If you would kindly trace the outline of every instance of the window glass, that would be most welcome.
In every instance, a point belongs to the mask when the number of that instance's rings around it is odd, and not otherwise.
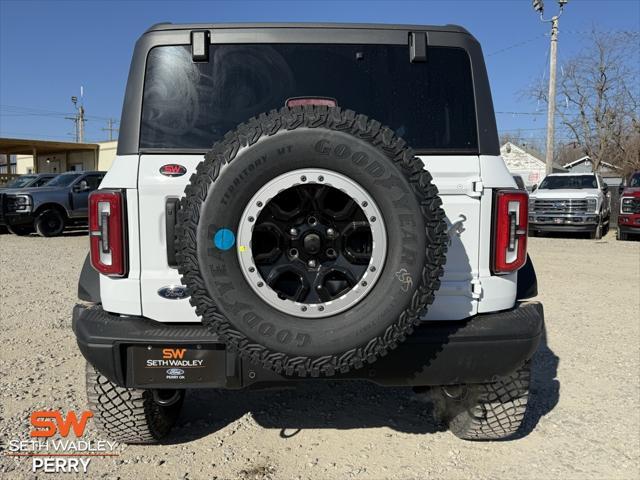
[[[105,175],[102,174],[98,175],[88,175],[85,179],[87,182],[90,190],[94,190],[98,188],[101,181],[104,176]]]
[[[36,178],[35,176],[23,175],[21,176],[16,178],[5,184],[4,188],[20,188],[26,186]]]
[[[61,174],[51,180],[47,185],[53,187],[63,187],[68,186],[80,176],[80,174]]]
[[[477,152],[477,138],[473,84],[469,57],[465,50],[456,48],[429,47],[426,62],[410,63],[408,46],[390,45],[243,44],[239,45],[211,45],[209,62],[193,63],[190,46],[165,46],[152,49],[148,57],[144,86],[140,148],[207,149],[235,126],[260,113],[283,107],[287,99],[294,97],[330,97],[336,99],[338,105],[367,115],[390,127],[416,149],[467,152]]]
[[[542,181],[539,188],[542,189],[587,189],[598,188],[598,186],[595,175],[564,175],[562,176],[548,176]]]

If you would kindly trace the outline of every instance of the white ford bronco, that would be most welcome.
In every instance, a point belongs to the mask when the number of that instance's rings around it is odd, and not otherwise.
[[[408,386],[430,394],[438,418],[462,439],[500,439],[516,435],[523,420],[529,393],[530,362],[544,330],[541,304],[525,300],[536,295],[536,277],[527,253],[528,193],[517,188],[501,157],[489,84],[480,45],[465,29],[455,26],[324,24],[159,25],[151,27],[136,43],[124,101],[117,158],[89,203],[90,252],[78,283],[81,302],[73,310],[73,328],[87,365],[87,395],[98,423],[112,439],[132,443],[153,443],[166,436],[176,422],[187,388],[239,389],[332,379],[361,379],[389,387]]]
[[[541,232],[587,232],[592,239],[600,239],[608,233],[610,222],[610,195],[608,186],[598,173],[558,173],[547,175],[530,196],[529,205],[529,235],[536,235]]]

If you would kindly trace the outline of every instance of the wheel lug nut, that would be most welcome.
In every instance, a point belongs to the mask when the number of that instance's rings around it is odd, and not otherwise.
[[[312,259],[308,261],[308,266],[311,268],[315,268],[317,265],[317,263],[315,259]]]
[[[336,231],[332,228],[328,228],[326,231],[326,235],[331,238],[335,237],[336,233]]]
[[[367,282],[366,281],[362,281],[364,282],[361,282],[361,286],[365,287],[367,286]]]
[[[292,257],[297,257],[298,255],[298,250],[294,248],[291,248],[289,251],[289,255]]]
[[[374,222],[376,221],[376,217],[375,216],[371,216],[373,217],[370,217],[370,222]]]
[[[255,272],[255,268],[253,267],[249,267],[248,271],[249,269],[249,273],[250,271],[251,273]]]
[[[375,266],[371,266],[369,270],[372,272],[375,272],[376,271],[376,267]]]
[[[292,227],[289,231],[289,234],[294,237],[298,235],[298,233],[297,229],[293,228]]]
[[[319,176],[318,179],[319,182],[323,182],[324,180],[324,176]]]
[[[257,285],[259,287],[263,287],[264,285],[264,283],[262,282],[258,282]]]
[[[364,201],[361,203],[362,207],[366,207],[368,206],[368,202],[366,201]]]
[[[256,204],[256,206],[260,208],[261,207],[263,206],[263,203],[260,201],[259,200]]]
[[[254,222],[254,217],[250,216],[249,218],[248,216],[248,221],[250,222]]]
[[[301,309],[301,311],[305,312],[307,311],[307,307],[306,306],[302,306]]]
[[[320,311],[324,311],[324,306],[319,306],[318,309]]]
[[[303,175],[303,176],[300,177],[300,179],[302,182],[306,182],[307,181],[307,177]]]

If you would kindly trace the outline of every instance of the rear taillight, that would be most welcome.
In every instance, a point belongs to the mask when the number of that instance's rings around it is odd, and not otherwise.
[[[97,190],[89,195],[89,228],[90,242],[91,264],[98,272],[109,276],[120,277],[126,275],[126,258],[124,217],[124,200],[122,192],[115,190]]]
[[[497,274],[508,273],[515,271],[523,266],[526,262],[527,250],[528,206],[528,195],[525,191],[507,190],[496,191],[495,202],[494,232],[493,243],[493,272]]]

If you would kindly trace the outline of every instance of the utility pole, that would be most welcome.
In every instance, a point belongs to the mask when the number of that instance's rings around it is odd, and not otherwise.
[[[102,131],[108,131],[109,133],[109,141],[113,141],[113,132],[118,130],[119,129],[114,127],[115,122],[113,118],[109,118],[108,121],[108,127],[106,128],[102,128]]]
[[[84,108],[82,104],[81,104],[78,109],[78,142],[80,143],[84,143],[84,124],[85,120],[84,115]]]
[[[74,117],[64,117],[67,119],[74,121],[75,127],[75,143],[84,143],[84,133],[85,113],[82,100],[83,94],[83,87],[81,87],[80,105],[78,106],[78,96],[72,96],[71,100],[77,113]]]
[[[540,14],[541,21],[547,23],[551,23],[550,54],[550,69],[549,82],[548,105],[546,152],[546,175],[552,173],[553,169],[554,141],[555,114],[556,96],[556,74],[558,34],[559,18],[564,11],[564,7],[568,0],[558,0],[559,8],[559,13],[546,21],[543,16],[544,10],[543,0],[533,0],[533,9]]]

